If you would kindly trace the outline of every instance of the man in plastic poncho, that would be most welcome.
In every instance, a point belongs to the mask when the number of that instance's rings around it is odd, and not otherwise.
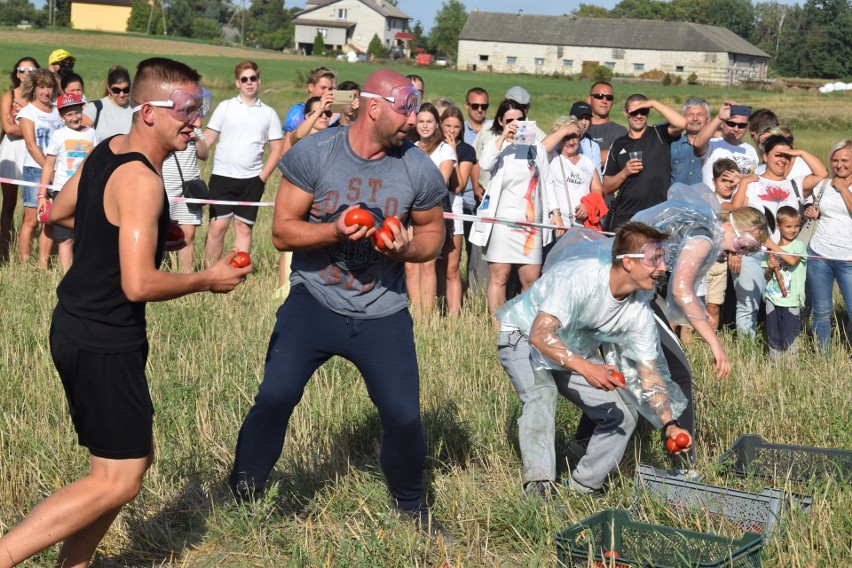
[[[688,433],[675,421],[686,405],[685,397],[669,377],[650,303],[657,280],[666,270],[668,234],[642,223],[630,222],[619,229],[614,240],[600,240],[575,245],[525,293],[507,304],[496,314],[502,325],[498,349],[499,358],[524,403],[519,429],[526,492],[547,495],[552,491],[556,473],[555,448],[555,414],[557,391],[570,400],[595,422],[595,430],[584,455],[572,472],[567,484],[575,491],[586,493],[601,489],[608,475],[617,467],[637,422],[637,410],[670,439]],[[587,231],[574,229],[563,238],[596,238]],[[614,372],[622,373],[627,381],[623,386]],[[606,361],[597,356],[601,347]]]

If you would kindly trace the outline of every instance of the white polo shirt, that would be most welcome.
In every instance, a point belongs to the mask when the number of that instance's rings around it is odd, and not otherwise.
[[[263,155],[266,142],[283,139],[283,135],[280,120],[275,110],[258,100],[254,105],[249,106],[238,96],[221,102],[215,109],[206,127],[219,133],[212,174],[237,179],[247,179],[259,175],[263,167]]]

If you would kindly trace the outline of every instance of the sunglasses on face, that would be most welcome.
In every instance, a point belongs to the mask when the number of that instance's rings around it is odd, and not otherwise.
[[[599,100],[605,100],[611,102],[614,100],[614,95],[610,94],[600,93],[595,93],[590,95],[593,98]]]
[[[332,117],[332,112],[329,110],[324,110],[326,111],[321,111],[321,114],[328,118]],[[306,116],[311,116],[317,112],[319,112],[317,110],[313,110],[306,114]]]
[[[28,67],[19,67],[17,68],[17,72],[22,74],[27,73],[31,74],[37,70],[37,67],[33,67],[32,66]]]
[[[487,103],[482,104],[474,103],[466,103],[469,108],[475,111],[485,111],[489,108],[489,104]]]
[[[257,75],[254,75],[250,76],[243,76],[239,78],[240,83],[245,84],[250,82],[253,83],[258,81],[258,77]]]
[[[419,110],[422,103],[422,95],[421,91],[410,85],[398,85],[391,90],[390,97],[362,91],[360,97],[380,99],[391,103],[394,111],[398,113],[406,116]]]
[[[111,93],[115,95],[124,94],[129,94],[130,92],[130,86],[129,86],[122,88],[116,87],[114,86],[110,88]]]
[[[663,264],[669,265],[669,250],[665,243],[660,241],[646,242],[640,249],[640,252],[617,255],[615,259],[619,260],[623,258],[638,258],[640,264],[648,268],[657,268]]]
[[[628,113],[631,117],[642,116],[648,116],[650,111],[649,109],[639,109]]]
[[[728,120],[724,122],[726,123],[726,125],[730,128],[744,129],[748,127],[748,123],[739,123],[732,121]]]

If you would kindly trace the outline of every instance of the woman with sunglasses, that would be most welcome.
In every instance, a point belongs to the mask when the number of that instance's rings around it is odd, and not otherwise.
[[[416,146],[425,152],[439,170],[448,188],[457,160],[457,156],[454,148],[445,142],[444,137],[439,125],[440,120],[438,111],[435,106],[429,103],[423,103],[417,114],[416,131],[417,138]],[[437,293],[437,278],[436,267],[437,259],[425,262],[405,264],[406,284],[412,310],[416,316],[431,313],[434,306]],[[448,194],[444,202],[450,201]]]
[[[292,131],[288,137],[288,143],[282,152],[282,156],[290,146],[291,147],[299,141],[309,135],[328,128],[330,120],[333,114],[330,109],[333,103],[333,92],[329,91],[320,96],[315,96],[308,99],[305,104],[304,109],[304,119],[296,129]]]
[[[792,148],[788,139],[782,136],[770,136],[763,144],[763,159],[767,168],[762,175],[750,174],[742,177],[737,191],[732,198],[731,207],[736,208],[746,205],[763,212],[767,219],[772,236],[772,241],[777,242],[779,238],[775,216],[779,208],[786,205],[799,210],[811,195],[815,186],[828,175],[828,171],[818,158],[803,150]],[[758,310],[762,301],[766,282],[761,265],[762,255],[743,256],[739,272],[733,275],[737,299],[736,320],[738,332],[751,336],[755,336]],[[791,160],[801,157],[813,173],[793,179],[787,179],[787,170]],[[737,263],[732,263],[732,271]]]
[[[492,172],[492,177],[477,213],[481,217],[496,217],[508,220],[551,224],[563,227],[562,208],[568,209],[564,193],[560,194],[552,177],[546,148],[538,141],[531,145],[514,143],[518,122],[526,120],[523,106],[510,99],[504,99],[499,106],[490,131],[499,137],[484,147],[479,164],[482,170]],[[529,228],[522,229],[503,224],[476,222],[469,241],[484,248],[484,257],[488,263],[490,276],[487,291],[488,308],[492,318],[499,307],[506,302],[506,287],[512,268],[516,266],[522,290],[526,290],[541,274],[542,248],[553,239],[552,232]]]
[[[11,179],[21,179],[23,162],[26,152],[25,144],[20,127],[16,120],[19,111],[30,102],[23,97],[23,82],[26,77],[38,69],[39,65],[35,59],[30,57],[23,57],[16,62],[11,73],[11,88],[0,97],[0,124],[5,135],[0,143],[0,177]],[[2,182],[2,212],[0,212],[0,259],[8,258],[14,212],[18,197],[18,185]]]
[[[130,100],[131,79],[127,69],[118,65],[110,68],[107,77],[107,84],[104,97],[87,105],[84,110],[84,124],[95,128],[99,140],[103,141],[117,134],[127,134],[130,130],[132,115]]]
[[[59,84],[54,74],[46,69],[38,69],[24,79],[23,97],[31,102],[19,111],[16,120],[20,126],[26,149],[22,171],[22,180],[29,182],[40,183],[46,157],[45,152],[50,144],[52,132],[63,127],[64,123],[53,104],[59,92]],[[23,185],[21,192],[24,214],[18,240],[19,257],[23,263],[30,259],[32,240],[37,228],[37,216],[38,198],[46,189]],[[39,245],[50,246],[44,234]]]

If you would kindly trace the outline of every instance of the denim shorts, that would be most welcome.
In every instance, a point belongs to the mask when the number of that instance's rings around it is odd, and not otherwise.
[[[23,207],[36,208],[38,205],[37,195],[40,190],[40,188],[22,185],[20,187]],[[28,166],[24,166],[22,170],[22,180],[29,182],[40,183],[41,180],[42,168]]]

